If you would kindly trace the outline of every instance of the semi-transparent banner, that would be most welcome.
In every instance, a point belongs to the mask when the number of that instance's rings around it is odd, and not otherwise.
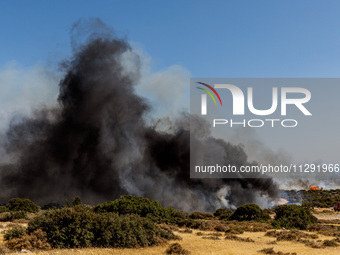
[[[339,179],[340,167],[340,79],[336,78],[229,78],[192,78],[190,86],[190,151],[190,172],[191,178],[257,178],[280,177],[290,179],[308,178],[331,179]]]

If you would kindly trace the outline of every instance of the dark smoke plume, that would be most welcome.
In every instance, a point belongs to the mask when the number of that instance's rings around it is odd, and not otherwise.
[[[212,210],[223,206],[228,207],[255,201],[259,196],[276,197],[277,187],[271,179],[190,179],[189,167],[190,155],[190,141],[189,116],[185,113],[182,119],[171,125],[168,132],[159,132],[157,128],[147,124],[144,117],[150,108],[146,100],[136,94],[134,87],[138,80],[138,70],[133,74],[125,70],[121,60],[124,53],[131,51],[129,44],[124,40],[116,37],[112,31],[104,27],[97,19],[92,26],[98,32],[90,34],[84,42],[73,43],[73,57],[62,64],[65,75],[59,85],[58,106],[38,108],[33,116],[12,122],[8,130],[6,140],[7,161],[0,164],[0,202],[5,202],[13,196],[29,198],[40,204],[63,201],[73,196],[80,196],[84,202],[93,204],[115,199],[124,194],[144,196],[160,201],[163,205],[188,210]],[[226,162],[238,164],[247,164],[247,157],[242,148],[212,137],[206,132],[207,145],[221,151]],[[192,126],[190,132],[201,132],[204,125],[197,119],[198,127]],[[75,31],[87,32],[79,22],[76,27]],[[135,66],[139,65],[137,58]]]

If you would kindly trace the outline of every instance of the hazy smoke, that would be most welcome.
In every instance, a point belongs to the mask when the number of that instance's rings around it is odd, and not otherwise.
[[[139,58],[134,56],[134,68],[127,71],[122,63],[123,55],[132,50],[125,40],[116,37],[113,31],[105,27],[99,20],[94,20],[89,27],[96,32],[91,34],[87,29],[90,23],[77,23],[72,34],[81,41],[73,40],[73,57],[62,64],[65,75],[59,85],[58,107],[42,107],[36,110],[33,116],[13,121],[9,127],[3,144],[6,151],[6,161],[2,161],[0,168],[0,200],[5,203],[8,198],[16,196],[29,198],[41,204],[53,201],[59,202],[74,196],[78,196],[88,203],[96,203],[115,199],[124,194],[130,194],[144,196],[160,201],[163,205],[188,210],[212,210],[222,206],[231,207],[241,204],[256,201],[261,195],[265,199],[276,196],[277,188],[271,179],[190,179],[189,167],[190,151],[190,132],[203,132],[205,140],[200,141],[213,149],[220,150],[225,161],[238,165],[247,163],[247,156],[241,147],[232,145],[222,140],[210,137],[208,128],[204,129],[204,123],[197,117],[197,124],[189,128],[189,117],[186,113],[175,123],[167,123],[167,131],[147,124],[144,117],[150,109],[147,101],[136,94],[134,86],[139,80]]]

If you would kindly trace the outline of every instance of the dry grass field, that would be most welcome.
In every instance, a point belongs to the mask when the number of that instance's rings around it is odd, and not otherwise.
[[[261,249],[274,247],[274,252],[293,253],[301,255],[319,255],[338,254],[340,248],[338,247],[312,248],[300,242],[292,241],[283,241],[273,242],[277,239],[274,237],[265,236],[265,232],[245,232],[236,236],[253,239],[255,242],[247,242],[235,240],[225,240],[225,233],[220,233],[219,240],[205,239],[219,232],[203,231],[193,230],[192,233],[186,233],[174,231],[175,234],[181,236],[183,240],[175,241],[171,241],[161,246],[147,248],[131,249],[116,249],[94,248],[72,249],[56,249],[49,251],[35,251],[30,254],[56,254],[60,255],[73,254],[83,254],[88,255],[107,254],[128,255],[132,254],[141,255],[164,254],[169,245],[177,242],[192,255],[206,254],[213,255],[223,254],[230,255],[241,255],[264,254],[259,252]],[[324,209],[315,211],[315,216],[322,220],[322,224],[326,224],[339,225],[337,224],[327,223],[327,220],[340,220],[340,213],[336,213],[329,209]],[[25,227],[25,224],[19,223],[2,222],[0,225],[0,245],[3,245],[3,231],[9,228],[15,224],[20,224]],[[325,236],[318,234],[318,240],[324,241],[333,239],[333,237]],[[11,254],[22,254],[22,252],[12,253]],[[202,232],[198,235],[196,234]]]
[[[318,255],[335,254],[339,253],[339,248],[335,247],[330,247],[319,249],[308,247],[301,243],[290,241],[281,241],[276,244],[269,244],[274,241],[276,238],[264,236],[266,232],[246,232],[238,236],[245,238],[249,237],[256,242],[243,242],[231,240],[224,240],[224,234],[220,236],[220,240],[215,240],[203,239],[202,236],[198,236],[196,230],[191,233],[184,233],[174,232],[183,238],[181,241],[172,241],[165,245],[156,247],[135,249],[101,249],[97,248],[79,249],[63,249],[61,250],[57,249],[49,251],[37,251],[30,254],[57,254],[61,255],[74,254],[86,254],[84,255],[108,254],[127,255],[134,254],[139,255],[164,254],[169,244],[176,242],[180,243],[183,247],[185,249],[189,250],[191,255],[208,254],[213,255],[224,254],[233,255],[231,254],[241,255],[264,254],[258,252],[260,249],[274,247],[274,251],[278,252],[279,251],[286,253],[292,253],[294,252],[300,255]],[[324,236],[319,235],[319,240],[329,240],[333,238]],[[202,232],[206,235],[213,232]],[[21,253],[10,253],[13,254],[23,254]],[[0,240],[3,242],[1,234]]]

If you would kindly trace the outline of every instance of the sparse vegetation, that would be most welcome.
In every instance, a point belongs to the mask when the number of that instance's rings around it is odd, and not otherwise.
[[[268,230],[273,229],[272,225],[268,223],[258,222],[252,221],[248,222],[242,221],[241,222],[235,221],[231,221],[227,222],[227,229],[234,228],[238,228],[244,231],[251,232],[265,232]]]
[[[277,255],[296,255],[298,254],[294,252],[292,253],[285,253],[280,251],[276,252],[274,251],[274,247],[270,247],[272,248],[265,248],[258,251],[260,253],[268,254]]]
[[[13,222],[14,223],[3,222],[0,227],[5,229],[2,244],[0,240],[0,254],[26,249],[30,251],[59,248],[82,248],[81,253],[87,249],[94,249],[91,254],[107,254],[117,248],[117,252],[123,254],[148,254],[148,250],[158,250],[149,254],[189,254],[189,250],[196,254],[196,245],[218,246],[216,253],[223,252],[227,242],[229,251],[230,247],[239,247],[241,242],[247,242],[259,252],[267,254],[295,254],[285,249],[276,250],[268,248],[262,249],[259,243],[282,247],[282,241],[289,242],[297,242],[296,245],[304,245],[305,249],[319,249],[318,252],[334,249],[340,244],[340,221],[335,217],[328,219],[327,213],[337,215],[329,209],[325,210],[316,209],[313,213],[325,220],[318,224],[308,224],[306,229],[312,233],[296,230],[272,230],[275,226],[276,219],[268,219],[268,213],[275,213],[285,219],[289,219],[291,224],[301,220],[297,217],[312,216],[311,211],[304,202],[304,206],[281,206],[272,210],[266,209],[262,210],[254,204],[240,206],[241,210],[237,213],[221,208],[216,210],[214,214],[202,212],[188,213],[170,208],[165,208],[155,201],[133,196],[124,196],[117,200],[101,204],[94,208],[82,204],[79,197],[62,209],[56,209],[53,203],[43,207],[46,211],[40,211],[39,214],[25,211],[9,211],[9,205],[1,207],[0,219]],[[177,243],[189,249],[177,252],[176,246],[166,248],[162,245],[152,248],[145,247],[156,246],[168,240],[178,240]],[[28,220],[19,220],[27,217],[31,218],[27,229],[21,226],[27,226]],[[326,241],[323,235],[331,236],[334,238]],[[237,248],[231,248],[230,252],[237,254]],[[259,242],[265,234],[267,240]],[[281,207],[289,210],[276,211]],[[48,254],[48,252],[39,251],[39,253]],[[177,236],[171,231],[177,231]],[[202,230],[198,232],[193,229]],[[99,247],[111,249],[106,250]],[[305,214],[299,211],[304,210]],[[126,247],[130,249],[120,249]],[[60,250],[62,255],[64,250]]]
[[[317,239],[318,237],[317,235],[313,234],[307,234],[301,231],[295,230],[285,230],[281,231],[275,230],[270,231],[266,232],[265,236],[277,237],[277,241],[298,241],[302,239]]]
[[[199,212],[195,211],[197,212],[192,212],[189,216],[189,218],[194,219],[210,219],[214,217],[214,215],[210,213],[206,212]]]
[[[225,239],[238,241],[243,242],[255,242],[254,240],[248,237],[246,238],[239,237],[236,235],[227,233]]]
[[[334,240],[324,240],[323,242],[323,246],[330,247],[336,247],[340,245]]]
[[[230,228],[225,231],[226,233],[237,234],[243,234],[244,232],[244,230],[240,228],[236,227],[231,227],[233,228]]]

